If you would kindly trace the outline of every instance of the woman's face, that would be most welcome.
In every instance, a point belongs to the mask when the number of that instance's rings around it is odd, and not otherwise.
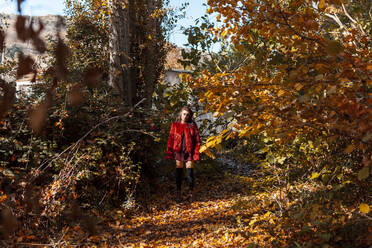
[[[190,112],[186,111],[188,110],[183,110],[181,113],[181,122],[185,123],[186,122],[189,120],[190,116]]]

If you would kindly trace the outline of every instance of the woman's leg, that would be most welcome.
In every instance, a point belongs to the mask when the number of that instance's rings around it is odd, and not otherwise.
[[[194,161],[187,161],[186,164],[186,168],[193,168],[194,164]]]
[[[181,161],[176,160],[176,178],[177,194],[177,200],[180,200],[181,196],[182,177],[183,171],[183,162]]]
[[[187,182],[188,180],[190,194],[192,195],[193,190],[194,186],[194,178],[193,169],[194,161],[187,161],[186,164],[186,168]]]
[[[182,161],[176,160],[176,168],[183,168],[184,162]]]

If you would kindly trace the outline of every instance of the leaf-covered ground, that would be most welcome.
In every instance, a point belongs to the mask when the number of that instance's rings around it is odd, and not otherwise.
[[[93,242],[100,246],[109,246],[116,245],[121,247],[225,247],[230,245],[238,247],[247,242],[246,236],[238,226],[236,217],[239,212],[234,207],[236,201],[240,198],[239,194],[244,195],[249,191],[249,182],[238,184],[231,176],[217,175],[201,175],[197,178],[195,199],[191,201],[184,195],[182,202],[178,203],[174,200],[174,187],[173,182],[167,180],[158,184],[159,188],[156,195],[151,196],[151,200],[147,207],[148,211],[140,213],[134,213],[131,217],[123,216],[122,210],[114,212],[110,219],[97,225],[97,235],[88,237],[83,227],[77,226],[65,230],[66,234],[63,238],[66,242],[70,239],[72,244],[91,246]],[[187,189],[186,181],[183,187]]]
[[[58,232],[47,231],[37,228],[30,230],[20,229],[16,238],[3,242],[4,245],[20,247],[36,246],[41,247],[326,247],[368,247],[372,244],[370,219],[360,216],[352,203],[348,205],[335,197],[327,198],[332,189],[315,184],[294,183],[288,188],[277,186],[278,177],[262,170],[253,170],[249,176],[243,176],[230,169],[218,167],[196,168],[196,198],[190,202],[184,195],[184,200],[178,204],[174,199],[174,182],[172,175],[156,180],[154,193],[143,196],[144,207],[131,211],[113,210],[103,215],[97,211],[83,212],[80,218],[60,228]],[[184,188],[187,189],[187,185],[184,181]]]

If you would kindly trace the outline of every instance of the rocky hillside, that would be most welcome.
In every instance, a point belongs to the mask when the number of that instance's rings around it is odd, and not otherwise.
[[[5,57],[15,59],[17,53],[21,51],[25,54],[38,58],[40,55],[34,48],[30,42],[22,42],[17,38],[17,34],[15,28],[15,24],[17,15],[9,14],[4,14],[0,13],[0,25],[4,30],[6,34],[5,47]],[[44,28],[41,33],[42,39],[47,40],[50,36],[51,38],[55,37],[56,31],[56,27],[58,20],[62,17],[54,15],[49,15],[45,16],[26,16],[28,26],[31,21],[36,31],[39,27],[39,20],[44,24]],[[63,27],[61,30],[61,36],[65,37],[66,32]]]

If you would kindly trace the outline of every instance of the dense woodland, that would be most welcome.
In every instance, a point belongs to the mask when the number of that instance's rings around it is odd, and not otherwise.
[[[54,36],[47,39],[40,37],[46,24],[32,24],[22,14],[22,0],[17,0],[19,16],[14,26],[19,42],[28,42],[38,51],[45,66],[41,68],[32,56],[21,52],[17,59],[5,59],[0,65],[0,247],[310,247],[372,247],[372,74],[372,1],[365,0],[208,0],[208,11],[191,26],[182,28],[188,39],[187,47],[175,63],[194,73],[180,76],[180,83],[169,85],[164,82],[164,72],[172,46],[168,41],[169,35],[185,15],[186,4],[174,9],[164,0],[66,0],[66,16],[56,23]],[[170,126],[180,108],[191,103],[202,135],[201,161],[195,164],[196,195],[194,200],[175,201],[174,161],[164,159]],[[15,81],[27,75],[35,82],[30,94],[15,93]],[[0,53],[7,45],[7,34],[3,25],[0,30]],[[198,118],[205,113],[214,114],[212,119]],[[65,38],[61,36],[61,28],[66,30]],[[219,43],[219,52],[211,49]]]

